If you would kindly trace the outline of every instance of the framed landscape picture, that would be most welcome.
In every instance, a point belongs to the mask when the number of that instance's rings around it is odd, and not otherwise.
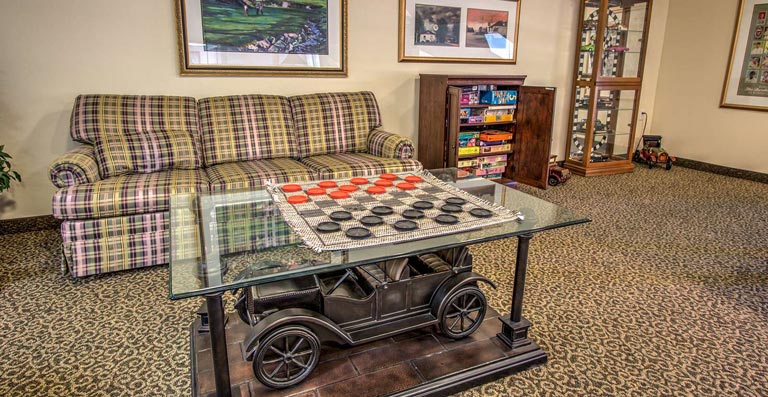
[[[318,76],[343,77],[347,75],[347,0],[175,0],[179,41],[180,75],[231,76]]]
[[[399,61],[424,62],[452,62],[503,63],[512,64],[516,63],[518,29],[520,9],[520,0],[475,0],[471,2],[460,0],[400,0],[399,27]]]
[[[730,59],[721,101],[721,107],[725,107],[768,111],[768,0],[741,0],[735,30]]]

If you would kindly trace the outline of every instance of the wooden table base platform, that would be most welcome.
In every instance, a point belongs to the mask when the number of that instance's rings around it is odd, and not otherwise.
[[[355,347],[327,347],[322,350],[319,364],[310,377],[302,383],[289,389],[275,390],[263,386],[253,375],[251,362],[244,360],[242,344],[250,329],[235,315],[231,315],[226,327],[232,396],[274,397],[335,397],[348,396],[363,397],[386,396],[394,397],[417,396],[440,396],[455,393],[546,361],[547,355],[534,342],[526,343],[515,349],[510,348],[495,335],[502,329],[497,313],[489,308],[485,322],[471,337],[458,341],[444,337],[431,327]],[[197,320],[191,325],[192,396],[213,397],[215,388],[209,334],[198,332],[201,321]]]

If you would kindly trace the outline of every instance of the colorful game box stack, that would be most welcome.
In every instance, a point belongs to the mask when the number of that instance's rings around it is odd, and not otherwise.
[[[460,108],[460,118],[462,123],[471,124],[479,124],[492,122],[513,121],[516,108],[517,98],[517,90],[497,90],[496,85],[479,85],[477,86],[467,87],[463,88],[460,101],[460,105],[473,105],[486,104],[494,106],[472,108],[470,107]]]
[[[459,156],[472,155],[476,155],[480,153],[480,149],[478,145],[479,133],[475,132],[460,132],[459,135],[459,147],[458,152]]]
[[[492,130],[486,130],[480,134],[479,138],[480,154],[497,154],[511,151],[511,141],[513,137],[512,132]]]

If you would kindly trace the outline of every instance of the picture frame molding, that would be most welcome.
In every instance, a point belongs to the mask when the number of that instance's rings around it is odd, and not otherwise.
[[[513,55],[511,59],[475,58],[447,57],[422,57],[405,55],[405,18],[406,4],[408,0],[399,0],[398,33],[398,62],[413,62],[436,63],[478,63],[501,64],[509,64],[513,65],[517,63],[520,13],[522,0],[503,0],[517,3],[516,9],[517,9],[515,20]],[[435,2],[440,0],[431,0]]]
[[[330,77],[343,78],[348,76],[348,0],[339,0],[341,9],[341,30],[341,38],[340,42],[341,48],[341,57],[340,68],[332,69],[328,68],[292,67],[273,67],[253,66],[255,67],[225,65],[213,67],[206,65],[195,66],[189,64],[188,59],[189,50],[187,37],[186,0],[174,0],[178,49],[179,69],[180,76],[186,77],[190,76],[209,77]]]
[[[745,0],[739,0],[739,6],[737,10],[736,20],[733,32],[730,55],[728,60],[720,103],[720,108],[726,108],[746,110],[768,111],[768,105],[763,106],[728,103],[728,91],[730,86],[730,82],[733,71],[734,62],[736,55],[740,29],[742,23],[742,19],[744,15],[745,4]],[[768,97],[766,97],[766,101],[768,101]]]

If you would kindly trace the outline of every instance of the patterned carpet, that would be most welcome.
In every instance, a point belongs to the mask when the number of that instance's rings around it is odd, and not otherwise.
[[[549,354],[549,363],[460,394],[471,396],[768,396],[768,185],[678,168],[671,171],[639,169],[632,175],[574,179],[566,185],[544,191],[525,188],[528,192],[592,217],[593,223],[538,235],[532,242],[524,314],[533,322],[532,336]],[[189,396],[188,327],[201,300],[169,301],[167,297],[167,268],[154,268],[78,281],[59,275],[58,235],[53,230],[0,236],[0,396]],[[507,265],[514,257],[515,240],[474,247],[477,270],[501,284],[501,290],[487,292],[492,307],[507,312],[513,276]]]

